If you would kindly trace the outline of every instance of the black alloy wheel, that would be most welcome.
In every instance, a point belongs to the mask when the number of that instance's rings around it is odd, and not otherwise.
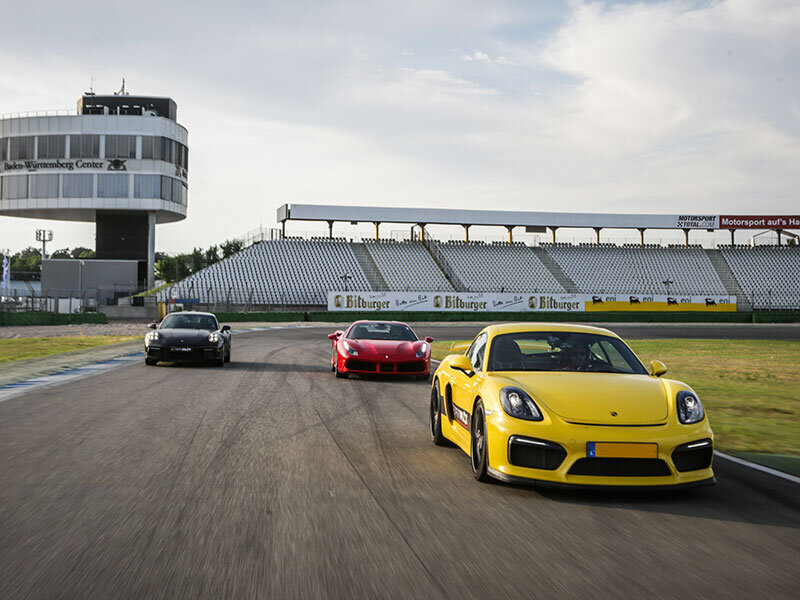
[[[224,367],[226,360],[225,361],[224,349],[223,351],[223,356],[220,357],[215,360],[214,364],[218,367]]]
[[[336,353],[334,349],[331,360],[331,372],[335,372],[336,370]]]
[[[472,418],[471,437],[471,453],[470,453],[472,472],[475,479],[481,482],[487,482],[491,479],[487,472],[488,458],[488,448],[486,430],[486,426],[482,401],[476,403]]]
[[[155,359],[145,358],[145,365],[150,366],[154,366],[158,363],[157,362]]]
[[[449,446],[448,440],[443,436],[441,428],[441,412],[442,410],[438,388],[438,382],[435,382],[432,388],[429,411],[429,420],[431,439],[434,444],[438,446]]]
[[[225,352],[225,357],[224,362],[229,363],[230,363],[231,359],[231,349],[229,345],[226,354]]]

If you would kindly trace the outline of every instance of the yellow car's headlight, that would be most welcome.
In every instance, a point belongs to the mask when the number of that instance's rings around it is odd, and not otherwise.
[[[523,390],[519,388],[510,386],[500,389],[500,400],[504,411],[510,416],[524,420],[535,421],[542,421],[543,417],[541,412],[531,397]]]
[[[678,417],[680,422],[684,424],[690,424],[697,423],[703,420],[704,416],[704,410],[702,404],[696,394],[685,390],[677,392],[676,400]]]

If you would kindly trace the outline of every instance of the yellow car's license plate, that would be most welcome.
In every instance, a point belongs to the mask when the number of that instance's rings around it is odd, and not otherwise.
[[[654,443],[628,443],[606,442],[587,442],[587,457],[620,458],[658,458],[658,444]]]

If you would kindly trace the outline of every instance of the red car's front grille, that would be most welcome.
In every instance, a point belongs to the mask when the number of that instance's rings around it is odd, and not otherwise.
[[[393,362],[382,362],[378,363],[359,359],[348,359],[345,366],[348,370],[365,372],[394,373],[412,374],[417,373],[424,373],[426,368],[426,361],[412,361],[395,363]]]

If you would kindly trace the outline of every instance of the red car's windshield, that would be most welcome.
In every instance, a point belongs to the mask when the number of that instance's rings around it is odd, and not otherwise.
[[[372,322],[370,323],[361,323],[353,325],[347,337],[348,339],[379,340],[416,341],[417,337],[409,327],[403,324],[391,323]]]

